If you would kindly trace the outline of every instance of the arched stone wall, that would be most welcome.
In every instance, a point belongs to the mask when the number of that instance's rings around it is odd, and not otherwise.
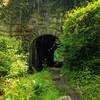
[[[29,71],[33,72],[35,70],[40,71],[44,68],[43,67],[44,62],[47,66],[52,67],[54,66],[54,51],[57,49],[56,40],[57,39],[56,36],[52,35],[47,34],[49,35],[42,35],[38,37],[33,40],[30,46],[29,55]]]

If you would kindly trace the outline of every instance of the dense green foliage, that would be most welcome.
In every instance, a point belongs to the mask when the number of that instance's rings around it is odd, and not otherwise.
[[[47,71],[42,71],[44,72],[37,73],[33,75],[27,75],[21,78],[20,77],[15,79],[11,79],[11,77],[9,80],[9,78],[5,80],[4,90],[5,94],[4,96],[4,100],[58,100],[57,98],[59,97],[58,92],[56,89],[52,80],[51,74]],[[12,82],[13,80],[13,84]],[[8,86],[9,84],[9,88]]]
[[[61,73],[66,77],[67,77],[69,83],[72,88],[75,89],[76,93],[78,93],[80,96],[81,100],[99,100],[100,96],[100,91],[99,89],[100,85],[100,74],[98,75],[91,75],[91,72],[88,70],[87,69],[83,71],[76,71],[78,72],[74,71],[68,71],[70,70],[66,69],[66,66],[62,68]]]
[[[65,60],[65,64],[61,71],[61,72],[64,76],[68,78],[68,80],[70,83],[71,87],[75,89],[78,94],[80,94],[81,100],[98,100],[100,97],[100,93],[99,89],[100,85],[100,1],[98,0],[96,2],[90,3],[86,6],[77,8],[67,12],[66,17],[63,28],[64,30],[63,34],[60,35],[60,49],[62,50]]]
[[[99,68],[100,62],[100,32],[100,2],[99,0],[93,3],[88,4],[88,6],[80,8],[70,11],[66,14],[66,19],[64,23],[64,35],[63,33],[60,37],[61,45],[63,46],[64,50],[65,60],[68,65],[69,67],[70,65],[70,69],[73,70],[81,69],[82,70],[88,68],[92,71],[96,73],[99,73],[100,71],[100,66]]]
[[[24,62],[25,58],[22,53],[22,51],[20,45],[22,43],[14,38],[9,37],[5,36],[0,36],[0,76],[5,75],[9,75],[13,76],[11,75],[17,76],[15,75],[20,74],[26,71],[27,69],[26,63],[25,60]]]

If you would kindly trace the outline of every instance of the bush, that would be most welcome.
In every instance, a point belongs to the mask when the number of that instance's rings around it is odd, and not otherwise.
[[[7,75],[15,75],[15,76],[24,72],[27,70],[26,63],[24,58],[25,58],[22,53],[21,46],[20,48],[21,41],[17,40],[14,38],[13,38],[6,36],[0,36],[0,76]]]
[[[76,71],[78,72],[74,71],[73,72],[68,70],[68,68],[65,72],[64,67],[61,71],[62,74],[65,75],[65,78],[66,76],[69,81],[69,85],[70,84],[72,88],[74,88],[75,91],[79,94],[80,94],[80,96],[81,100],[99,100],[100,96],[99,94],[100,94],[99,88],[100,86],[100,74],[96,75],[91,75],[91,74],[90,70],[87,69],[83,71]]]
[[[71,70],[81,70],[86,69],[86,67],[93,69],[94,71],[99,73],[100,71],[100,69],[98,68],[100,64],[100,27],[99,29],[100,23],[100,4],[99,0],[96,1],[92,3],[90,3],[85,7],[81,7],[77,9],[69,11],[66,15],[66,20],[65,20],[63,28],[64,28],[64,34],[63,34],[60,36],[61,48],[64,48],[65,62],[69,65]],[[88,65],[86,66],[84,66],[84,63]],[[91,64],[88,63],[92,62],[91,63]]]

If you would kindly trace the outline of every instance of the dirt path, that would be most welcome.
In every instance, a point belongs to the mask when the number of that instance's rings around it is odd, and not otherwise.
[[[71,88],[67,80],[67,79],[60,75],[60,69],[58,68],[53,68],[51,69],[52,73],[52,74],[54,78],[55,84],[60,91],[61,96],[70,96],[71,98],[71,100],[80,100],[80,99],[79,95],[75,92],[75,90]]]

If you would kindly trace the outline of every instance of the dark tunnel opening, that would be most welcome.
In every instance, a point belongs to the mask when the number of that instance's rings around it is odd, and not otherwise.
[[[34,70],[39,71],[41,71],[42,70],[44,66],[43,65],[45,64],[49,67],[53,67],[54,65],[54,53],[57,48],[57,42],[56,44],[57,37],[52,35],[43,35],[41,36],[40,36],[33,40],[33,42],[31,43],[29,55],[29,70],[30,72],[34,72]]]

